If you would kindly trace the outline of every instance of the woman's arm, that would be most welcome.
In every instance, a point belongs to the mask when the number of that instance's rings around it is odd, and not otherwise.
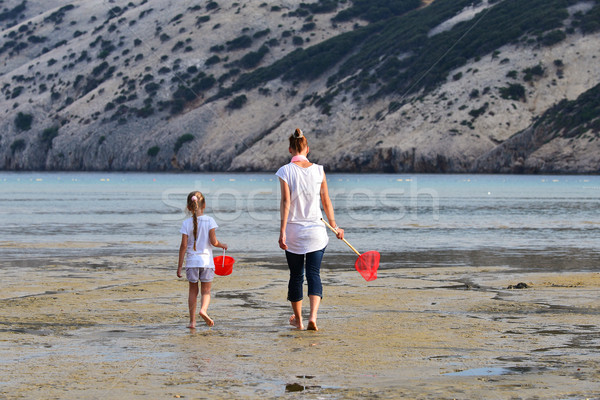
[[[321,185],[320,192],[321,201],[323,206],[323,209],[327,217],[329,224],[333,227],[337,227],[337,224],[335,223],[335,219],[333,206],[328,193],[328,188],[326,178],[324,173],[323,176],[323,181]],[[337,228],[336,233],[336,237],[339,239],[343,239],[344,235],[344,230],[340,228]]]
[[[282,250],[287,250],[286,237],[285,230],[286,232],[287,223],[291,201],[291,196],[289,187],[287,183],[283,180],[279,178],[281,189],[280,214],[280,226],[279,245]]]
[[[183,263],[185,255],[187,249],[188,235],[184,234],[182,234],[181,242],[179,250],[179,257],[178,264],[177,275],[180,279],[182,276],[182,271]]]
[[[219,241],[216,237],[216,235],[215,228],[209,230],[209,239],[211,244],[215,247],[219,247],[225,249],[226,251],[228,247],[226,243],[223,243]]]

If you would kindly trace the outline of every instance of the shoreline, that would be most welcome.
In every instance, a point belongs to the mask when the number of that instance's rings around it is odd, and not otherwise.
[[[102,264],[92,257],[70,258],[67,266],[58,260],[27,272],[27,280],[19,268],[1,268],[0,304],[1,397],[9,399],[28,398],[193,398],[275,398],[296,393],[308,398],[356,399],[361,398],[503,399],[508,398],[600,398],[600,365],[597,355],[600,344],[600,272],[517,271],[503,266],[404,268],[380,269],[377,280],[367,283],[353,270],[323,269],[324,296],[319,316],[319,332],[293,330],[287,323],[291,310],[285,298],[288,277],[285,269],[262,267],[258,260],[236,262],[232,276],[215,278],[209,314],[217,323],[213,329],[200,324],[194,332],[187,329],[187,282],[176,278],[172,256],[104,256]],[[525,282],[530,288],[507,290],[507,286]]]

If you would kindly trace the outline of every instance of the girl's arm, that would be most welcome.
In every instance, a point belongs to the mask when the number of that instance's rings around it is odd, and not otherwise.
[[[326,178],[324,173],[323,177],[323,181],[321,185],[320,192],[321,201],[323,206],[323,209],[327,217],[328,221],[331,226],[335,227],[337,226],[335,222],[334,211],[332,203],[329,196]],[[339,227],[336,231],[336,236],[339,240],[344,238],[344,230]]]
[[[180,279],[182,276],[182,271],[183,263],[185,255],[187,249],[188,235],[184,234],[182,234],[181,245],[180,243],[179,254],[179,259],[178,264],[177,275]]]
[[[226,243],[223,243],[219,241],[216,237],[215,228],[209,230],[209,239],[211,244],[215,247],[219,247],[225,249],[223,250],[227,250],[228,247]]]
[[[288,247],[286,243],[286,235],[285,233],[287,225],[287,221],[289,214],[289,210],[291,202],[291,198],[290,191],[288,184],[283,180],[279,177],[281,189],[280,214],[280,224],[279,247],[284,250],[287,250]]]

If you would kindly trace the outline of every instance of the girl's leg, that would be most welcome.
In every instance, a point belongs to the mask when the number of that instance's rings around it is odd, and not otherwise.
[[[196,310],[197,304],[198,288],[198,284],[196,281],[195,283],[189,282],[189,293],[188,297],[189,315],[190,320],[188,328],[195,328],[196,324]]]
[[[320,268],[325,249],[324,249],[306,254],[306,274],[308,286],[308,293],[310,301],[310,311],[309,320],[307,328],[309,330],[318,330],[317,323],[317,316],[323,290],[320,275]]]
[[[288,299],[291,303],[294,314],[290,317],[289,322],[291,325],[299,329],[304,329],[302,321],[302,314],[301,314],[303,294],[303,290],[302,286],[304,281],[304,255],[296,254],[286,251],[286,258],[290,272],[290,276],[288,286]]]
[[[201,282],[201,308],[199,314],[204,320],[209,327],[214,326],[214,321],[208,316],[207,311],[210,302],[211,294],[211,290],[212,282]]]

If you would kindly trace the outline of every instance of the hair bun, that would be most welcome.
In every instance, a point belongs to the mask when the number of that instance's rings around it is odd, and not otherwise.
[[[295,138],[299,138],[303,137],[303,133],[300,128],[296,128],[295,133],[294,131],[294,136]]]

